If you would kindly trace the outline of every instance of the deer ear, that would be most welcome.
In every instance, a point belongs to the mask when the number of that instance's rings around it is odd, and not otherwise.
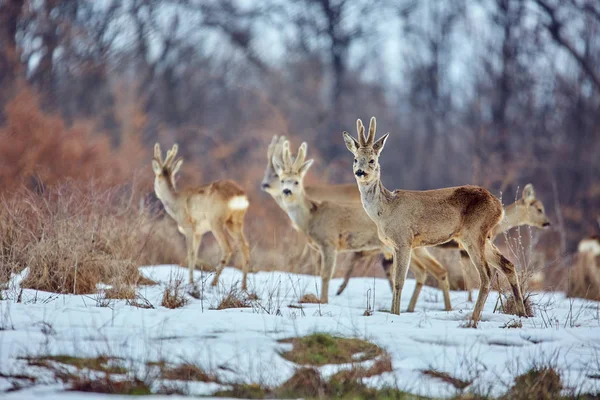
[[[183,158],[181,157],[177,159],[174,164],[171,175],[174,177],[177,173],[181,167],[183,162]]]
[[[354,154],[359,147],[359,142],[351,136],[348,132],[344,131],[343,134],[344,141],[349,151]]]
[[[307,172],[315,160],[311,159],[303,163],[299,169],[299,174],[303,177]]]
[[[388,132],[379,139],[373,144],[373,149],[378,156],[379,154],[383,148],[387,139],[389,135],[389,132]]]
[[[523,199],[529,202],[535,200],[535,192],[532,184],[530,183],[524,187],[522,195]]]
[[[152,160],[152,167],[155,174],[156,175],[160,175],[162,172],[162,168],[160,164],[157,160]]]
[[[271,160],[276,173],[277,173],[278,176],[281,176],[284,169],[284,167],[281,162],[277,157],[273,156]]]

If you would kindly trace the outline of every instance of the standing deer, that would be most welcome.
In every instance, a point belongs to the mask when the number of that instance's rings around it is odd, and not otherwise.
[[[261,185],[261,189],[270,195],[285,213],[285,207],[282,199],[280,179],[273,165],[272,159],[274,157],[280,160],[283,149],[283,144],[286,140],[285,136],[279,137],[275,134],[267,150],[267,164]],[[355,184],[332,184],[330,185],[312,185],[304,187],[305,192],[309,198],[319,201],[325,200],[346,203],[360,204],[360,193]],[[303,259],[311,248],[307,241],[305,243],[300,258]],[[320,260],[317,253],[317,259],[313,261],[316,267],[315,272],[319,275]],[[358,252],[352,260],[361,258],[369,255]],[[292,220],[292,227],[306,239],[307,239],[299,228],[298,229]],[[391,260],[387,261],[384,257],[384,270],[390,270],[385,266],[391,264]],[[347,279],[337,293],[341,294],[347,284]],[[348,271],[351,273],[353,269],[351,266]],[[349,265],[353,266],[354,262]]]
[[[484,188],[473,186],[465,186],[423,191],[396,190],[392,192],[385,188],[380,179],[381,169],[379,163],[379,156],[389,135],[389,132],[375,142],[376,119],[372,117],[367,137],[361,119],[357,120],[358,140],[354,139],[348,132],[343,132],[345,144],[354,157],[353,170],[361,196],[362,203],[366,212],[376,225],[380,239],[394,251],[393,262],[394,280],[392,313],[400,314],[401,293],[410,263],[412,249],[438,245],[454,239],[468,252],[470,259],[480,274],[480,290],[471,319],[471,326],[476,327],[489,292],[492,272],[490,264],[504,273],[512,288],[516,303],[517,311],[520,316],[526,316],[522,295],[514,265],[499,252],[489,238],[493,230],[501,220],[504,212],[500,201]]]
[[[243,232],[244,218],[249,205],[248,199],[243,189],[234,182],[229,180],[215,181],[207,185],[180,191],[175,188],[175,177],[183,162],[181,157],[175,160],[178,149],[177,143],[167,153],[163,163],[160,145],[156,142],[152,164],[155,175],[154,188],[167,213],[174,219],[177,224],[179,232],[185,236],[187,251],[187,260],[189,271],[189,282],[193,285],[193,274],[202,237],[206,232],[212,232],[222,251],[222,258],[212,283],[213,287],[217,284],[220,274],[232,255],[232,251],[227,233],[229,234],[242,254],[242,268],[243,272],[242,289],[247,290],[247,275],[249,267],[249,247]]]
[[[528,183],[523,190],[522,197],[513,203],[505,207],[505,215],[501,222],[496,226],[492,232],[491,239],[493,242],[500,235],[515,227],[525,225],[531,226],[542,229],[548,228],[551,224],[545,212],[545,208],[542,202],[536,198],[535,191],[532,184]],[[472,301],[472,292],[470,282],[465,273],[469,260],[468,253],[464,250],[460,250],[460,261],[466,288],[468,292],[468,301]],[[439,247],[458,250],[461,247],[454,241],[450,241]]]
[[[294,161],[289,150],[289,141],[284,141],[281,160],[274,156],[272,160],[277,175],[280,179],[281,200],[285,210],[295,226],[303,232],[308,238],[309,244],[321,254],[321,303],[328,303],[329,282],[334,271],[338,252],[371,252],[375,251],[388,253],[391,251],[379,239],[376,226],[363,209],[361,204],[351,203],[341,203],[330,201],[317,201],[309,198],[306,194],[303,182],[305,175],[312,164],[313,160],[304,161],[307,147],[303,142]],[[447,273],[425,249],[417,249],[419,259],[425,260],[426,265],[431,268],[431,264],[436,264],[441,272],[434,276],[439,277],[440,286],[443,291],[446,310],[451,310]],[[414,311],[420,288],[415,290],[409,306],[409,311]],[[425,271],[421,265],[415,265],[414,270],[416,276],[426,275]]]

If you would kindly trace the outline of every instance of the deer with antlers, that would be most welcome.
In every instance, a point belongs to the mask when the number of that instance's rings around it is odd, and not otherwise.
[[[232,255],[232,251],[228,236],[229,234],[240,251],[242,256],[242,268],[243,272],[242,289],[247,290],[247,275],[249,268],[249,247],[243,231],[244,220],[249,204],[248,199],[243,189],[237,184],[230,180],[215,181],[207,185],[180,191],[175,188],[175,177],[183,162],[182,158],[175,159],[178,149],[177,143],[167,153],[163,162],[160,145],[156,142],[152,164],[155,175],[154,188],[156,195],[160,200],[169,216],[174,219],[177,224],[179,232],[185,236],[187,251],[187,260],[189,271],[189,282],[193,284],[193,274],[202,237],[206,232],[212,232],[222,252],[222,256],[212,283],[213,287],[217,284],[220,274]]]
[[[472,262],[479,272],[480,280],[480,290],[471,319],[471,326],[476,327],[489,292],[492,273],[490,265],[504,273],[510,283],[515,299],[517,311],[520,316],[526,316],[522,295],[514,265],[500,253],[489,238],[493,230],[503,217],[504,212],[500,201],[484,188],[473,186],[464,186],[425,191],[391,190],[386,189],[380,179],[381,171],[379,156],[390,133],[387,133],[375,142],[376,121],[374,117],[370,120],[369,133],[367,137],[361,119],[357,120],[358,141],[347,132],[342,132],[347,149],[354,155],[353,170],[361,196],[362,204],[367,214],[376,225],[381,241],[394,251],[393,272],[394,283],[391,313],[400,314],[400,303],[402,290],[410,262],[412,249],[439,245],[454,239],[467,251]]]
[[[328,201],[317,201],[310,198],[306,195],[303,182],[305,176],[314,160],[305,161],[307,144],[302,142],[296,158],[292,159],[289,148],[289,141],[284,141],[281,159],[274,156],[272,162],[277,175],[280,179],[281,202],[292,223],[308,237],[309,244],[321,254],[321,277],[322,281],[320,302],[328,303],[329,282],[334,271],[336,262],[337,254],[341,252],[351,252],[355,254],[362,252],[380,252],[389,253],[390,251],[379,239],[376,226],[367,215],[359,203],[343,203]],[[445,306],[447,310],[451,309],[447,271],[424,249],[418,249],[418,258],[429,268],[439,267],[440,272],[436,276],[444,293]],[[418,276],[426,276],[426,271],[422,265],[415,265],[413,271]],[[409,306],[409,311],[413,311],[420,291],[415,290]]]

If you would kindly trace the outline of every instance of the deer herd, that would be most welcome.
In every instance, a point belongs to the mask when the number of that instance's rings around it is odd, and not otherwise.
[[[303,180],[314,162],[307,158],[307,143],[302,143],[294,155],[289,141],[284,137],[274,136],[267,150],[267,167],[260,188],[270,195],[289,218],[292,227],[306,239],[305,253],[314,250],[320,261],[316,263],[316,273],[321,276],[320,303],[329,303],[329,286],[339,253],[352,253],[351,260],[337,294],[341,294],[347,285],[357,260],[381,253],[381,264],[393,292],[391,312],[400,315],[402,291],[409,267],[415,276],[416,286],[406,309],[412,313],[429,272],[436,279],[443,294],[445,310],[452,310],[447,269],[426,249],[437,245],[449,251],[460,251],[462,268],[468,268],[467,257],[480,275],[479,291],[470,322],[476,328],[489,292],[494,269],[501,272],[510,284],[518,316],[526,316],[519,280],[515,267],[494,245],[494,239],[502,233],[521,224],[545,229],[550,223],[541,200],[537,200],[532,184],[526,185],[520,199],[505,208],[497,198],[484,188],[470,185],[423,191],[386,189],[381,180],[382,169],[378,161],[390,133],[375,140],[376,120],[372,117],[367,134],[361,120],[357,120],[357,139],[347,132],[343,132],[344,143],[353,156],[353,173],[357,184],[305,185]],[[163,160],[160,146],[156,143],[152,165],[155,176],[154,189],[168,215],[176,222],[179,232],[185,237],[190,284],[194,280],[193,272],[198,263],[207,265],[197,257],[202,237],[206,232],[212,232],[221,250],[221,258],[212,282],[213,287],[232,256],[231,240],[241,254],[243,275],[242,289],[247,290],[247,275],[250,269],[249,245],[243,231],[244,218],[249,206],[248,196],[239,185],[229,180],[216,181],[207,185],[185,190],[177,190],[175,177],[183,162],[181,157],[176,159],[178,148],[175,144]],[[465,280],[471,301],[470,284]]]

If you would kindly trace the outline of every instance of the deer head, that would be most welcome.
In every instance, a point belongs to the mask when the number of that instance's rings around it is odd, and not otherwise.
[[[279,177],[280,193],[285,202],[292,202],[297,199],[304,193],[303,179],[314,160],[305,161],[307,146],[306,142],[302,143],[294,160],[290,152],[289,141],[285,140],[283,144],[281,158],[273,156],[272,162],[276,172]]]
[[[351,136],[348,132],[344,131],[343,135],[346,146],[354,156],[353,172],[358,183],[366,183],[371,182],[380,178],[380,166],[378,161],[380,153],[384,146],[389,134],[388,132],[375,142],[376,118],[371,117],[368,136],[364,134],[365,129],[361,119],[357,120],[358,141]]]
[[[166,157],[163,162],[161,149],[159,144],[156,142],[154,149],[154,157],[152,161],[152,167],[155,174],[155,185],[168,185],[175,189],[175,176],[181,167],[183,161],[182,156],[175,160],[178,150],[178,145],[175,143],[171,150],[167,151]]]
[[[268,162],[263,179],[261,183],[261,190],[265,191],[273,196],[281,196],[280,183],[280,179],[273,164],[273,158],[281,159],[283,144],[286,140],[285,136],[278,137],[277,135],[274,135],[270,144],[269,145],[267,153],[267,158]]]
[[[532,184],[530,183],[523,188],[522,198],[515,203],[518,211],[519,219],[521,223],[539,228],[546,228],[551,225],[549,219],[545,213],[545,209],[543,204],[540,200],[536,199],[535,192]]]

